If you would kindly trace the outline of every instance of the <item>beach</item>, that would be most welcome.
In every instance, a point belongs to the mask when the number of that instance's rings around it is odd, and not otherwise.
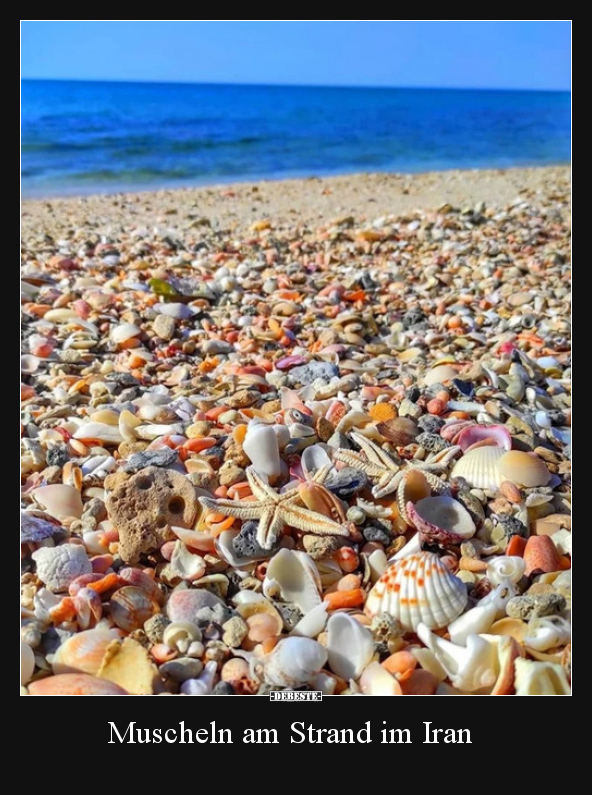
[[[22,201],[21,505],[22,694],[258,695],[297,690],[333,695],[568,695],[571,681],[571,368],[570,169],[562,166],[406,174],[372,173]]]

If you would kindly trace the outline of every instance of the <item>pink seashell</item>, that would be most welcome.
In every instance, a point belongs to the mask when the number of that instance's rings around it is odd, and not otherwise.
[[[87,302],[82,299],[80,299],[73,302],[72,308],[81,319],[87,319],[90,315],[92,311],[92,307]]]
[[[447,441],[456,444],[456,440],[461,432],[474,426],[475,426],[475,422],[470,420],[455,420],[457,421],[450,422],[443,426],[440,431],[440,436]]]
[[[39,680],[30,684],[28,688],[30,695],[129,695],[123,688],[110,681],[86,674],[66,673]]]
[[[301,481],[305,481],[305,475],[303,471],[300,459],[298,461],[290,466],[289,473],[292,479]]]
[[[480,442],[491,440],[494,446],[510,451],[512,446],[512,442],[510,434],[504,426],[500,425],[474,425],[464,429],[459,435],[456,442],[462,449],[464,453],[471,447]]]
[[[177,541],[173,540],[171,541],[165,542],[159,551],[162,556],[165,560],[170,561],[172,558],[173,553],[175,549]]]
[[[443,546],[456,545],[473,536],[476,530],[475,525],[470,515],[461,503],[446,495],[421,499],[415,504],[409,501],[406,506],[406,511],[412,523],[418,530],[423,541]]]
[[[302,356],[295,355],[284,357],[276,362],[275,367],[279,370],[287,370],[295,366],[300,365],[306,364],[307,360]]]

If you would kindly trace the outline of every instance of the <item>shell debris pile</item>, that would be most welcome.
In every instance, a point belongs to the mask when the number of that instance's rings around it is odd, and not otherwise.
[[[21,389],[22,563],[22,694],[267,694],[273,689],[313,689],[340,695],[563,694],[570,693],[571,535],[571,407],[569,209],[565,191],[522,195],[507,206],[442,207],[401,217],[336,218],[318,225],[276,226],[272,219],[230,230],[164,217],[160,227],[109,225],[102,219],[47,232],[28,227],[23,240]]]

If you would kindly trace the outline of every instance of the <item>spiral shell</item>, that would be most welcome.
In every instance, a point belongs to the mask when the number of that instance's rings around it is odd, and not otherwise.
[[[506,454],[502,448],[486,446],[473,449],[461,457],[454,466],[450,474],[451,478],[461,477],[465,479],[471,488],[489,489],[496,490],[506,478],[502,477],[498,468],[499,459]]]
[[[450,573],[435,553],[423,552],[402,558],[391,565],[377,582],[369,594],[365,607],[365,613],[371,617],[385,612],[397,619],[406,630],[416,630],[419,624],[423,623],[431,629],[438,629],[446,626],[461,614],[467,603],[467,591],[462,581]]]

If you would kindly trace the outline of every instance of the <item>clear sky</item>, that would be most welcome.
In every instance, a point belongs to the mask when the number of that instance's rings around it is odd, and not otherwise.
[[[27,78],[190,82],[431,87],[570,89],[570,21],[350,21],[299,21],[289,22],[257,21],[22,21],[22,77]]]

